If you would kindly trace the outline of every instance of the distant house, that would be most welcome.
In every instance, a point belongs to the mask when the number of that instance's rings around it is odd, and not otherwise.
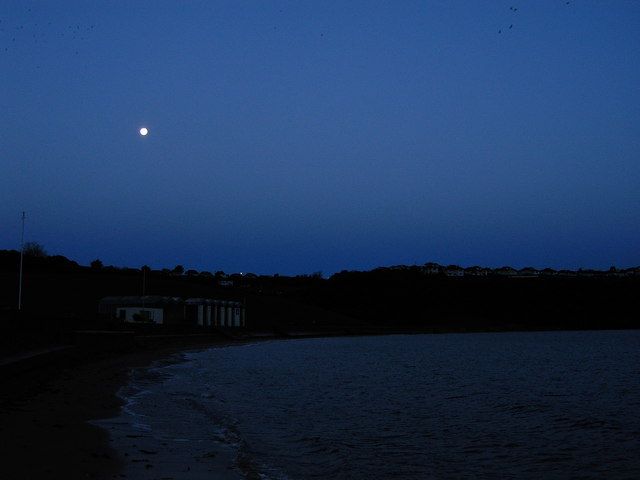
[[[455,265],[448,265],[444,270],[445,275],[449,277],[460,277],[464,276],[464,270],[462,267]]]
[[[579,274],[575,271],[569,270],[564,269],[557,272],[558,277],[559,276],[566,277],[574,277],[578,275]]]
[[[179,325],[209,327],[245,327],[245,308],[241,302],[214,299],[194,298],[184,299],[177,297],[147,296],[125,296],[123,297],[104,297],[99,304],[99,313],[104,317],[119,320],[125,323],[138,324]]]
[[[640,267],[633,267],[626,270],[627,276],[640,276]]]
[[[583,277],[593,277],[601,275],[602,273],[595,270],[588,269],[584,269],[580,268],[577,273],[578,276]]]
[[[502,276],[516,276],[519,272],[513,268],[508,266],[505,266],[494,270],[494,274]]]
[[[441,273],[443,269],[439,264],[431,262],[425,264],[421,267],[421,271],[426,275],[437,275]]]
[[[473,266],[465,269],[464,270],[464,275],[467,276],[486,276],[488,275],[490,271],[489,269],[478,266]]]
[[[536,269],[532,267],[527,267],[520,269],[518,272],[518,276],[521,277],[538,277],[540,272]]]

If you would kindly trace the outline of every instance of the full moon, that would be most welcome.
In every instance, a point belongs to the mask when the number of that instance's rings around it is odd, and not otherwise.
[[[147,128],[145,127],[141,127],[143,128],[140,128],[139,132],[141,136],[146,136],[149,132]]]

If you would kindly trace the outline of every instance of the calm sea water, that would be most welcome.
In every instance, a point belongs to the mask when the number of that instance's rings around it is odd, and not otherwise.
[[[189,443],[225,443],[234,451],[243,472],[269,479],[479,478],[640,478],[640,331],[607,331],[396,336],[279,341],[215,349],[187,354],[187,362],[155,368],[160,375],[131,385],[128,412],[135,428]]]

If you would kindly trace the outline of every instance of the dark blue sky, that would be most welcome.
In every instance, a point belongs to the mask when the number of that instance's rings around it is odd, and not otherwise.
[[[604,268],[640,265],[640,1],[534,1],[238,2],[143,2],[32,2],[4,0],[0,5],[0,248],[19,248],[21,210],[27,210],[26,240],[41,242],[47,250],[87,263],[98,256],[106,264],[167,268],[179,263],[195,269],[292,274],[434,261],[464,265]],[[151,130],[145,139],[137,134],[143,125]]]

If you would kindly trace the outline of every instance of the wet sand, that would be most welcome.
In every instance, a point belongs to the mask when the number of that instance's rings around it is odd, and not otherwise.
[[[129,462],[140,464],[134,468],[140,472],[132,477],[127,456],[122,458],[112,446],[114,441],[105,429],[89,422],[98,419],[114,418],[119,414],[122,401],[115,394],[127,382],[132,369],[146,367],[158,359],[179,360],[178,353],[185,350],[206,348],[201,343],[196,345],[177,342],[171,345],[129,353],[92,355],[78,359],[67,359],[24,372],[1,372],[0,385],[2,392],[0,399],[0,443],[2,447],[0,466],[0,478],[13,479],[63,479],[172,478],[172,473],[163,471],[162,462],[152,458],[158,454],[138,452],[146,462]],[[199,478],[188,473],[190,465],[179,465],[185,473],[178,478]],[[210,342],[206,346],[228,346],[228,341],[218,340]],[[153,452],[158,450],[146,449],[141,446],[141,450]]]
[[[167,435],[159,430],[149,428],[145,415],[131,414],[130,406],[127,402],[115,417],[91,422],[109,432],[110,446],[118,452],[122,461],[119,473],[121,477],[143,480],[161,479],[165,480],[178,479],[198,480],[202,479],[241,480],[246,477],[239,470],[237,450],[232,442],[212,424],[210,433],[200,438],[185,432],[189,438],[179,435]],[[183,361],[184,355],[176,354],[152,363],[152,368],[137,368],[120,395],[126,401],[138,402],[132,398],[152,385],[166,378],[157,368]],[[180,419],[181,411],[166,411],[144,412],[153,417],[166,415]]]

